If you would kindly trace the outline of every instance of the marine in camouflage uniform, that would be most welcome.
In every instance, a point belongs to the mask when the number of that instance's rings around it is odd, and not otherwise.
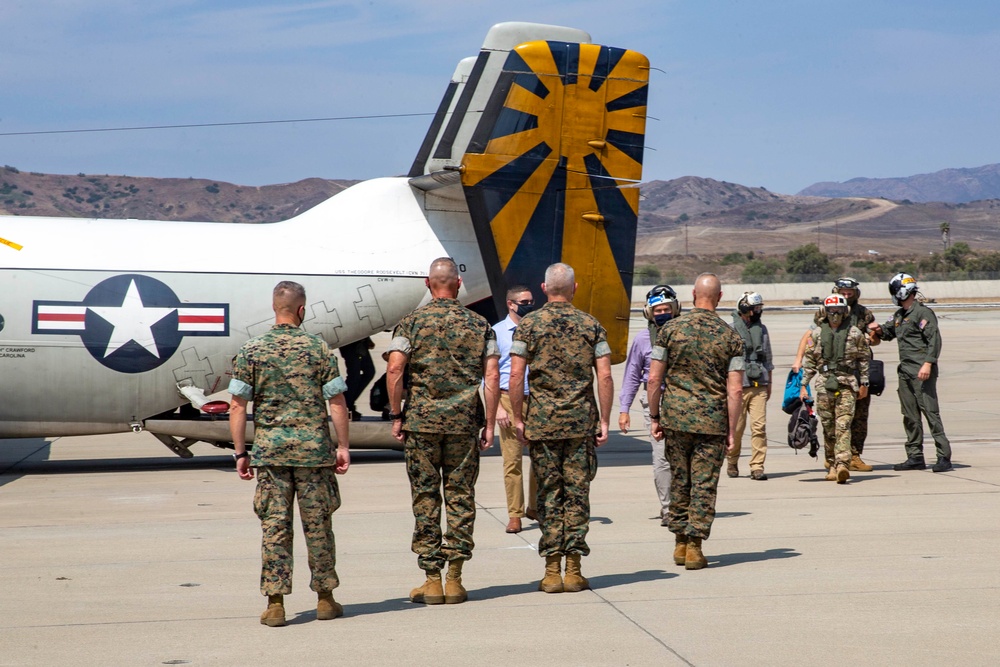
[[[668,529],[676,535],[675,563],[690,569],[699,569],[708,564],[701,551],[701,542],[709,537],[714,519],[720,470],[728,448],[734,441],[734,433],[742,403],[742,390],[745,361],[743,339],[716,314],[715,309],[721,296],[721,286],[716,276],[704,273],[695,284],[695,308],[665,324],[660,330],[654,344],[648,387],[649,404],[658,406],[651,432],[657,440],[663,439],[672,472]]]
[[[394,330],[389,349],[389,367],[387,375],[395,434],[403,440],[415,522],[411,548],[418,556],[418,566],[439,583],[441,569],[449,563],[449,578],[460,582],[461,564],[472,557],[475,514],[475,487],[480,465],[480,449],[492,443],[494,422],[499,393],[498,349],[494,332],[485,318],[467,309],[455,298],[460,283],[454,263],[444,258],[432,264],[430,281],[440,274],[454,277],[454,290],[434,291],[434,282],[428,282],[434,299],[401,320]],[[408,397],[403,415],[398,412],[402,394],[401,378],[404,363],[409,369]],[[425,592],[418,588],[411,597],[415,602],[439,603],[436,592],[426,599]],[[479,398],[479,387],[485,375],[487,383],[487,410]],[[441,534],[442,480],[448,532]],[[450,599],[439,601],[464,602],[464,588]],[[479,431],[484,427],[488,428],[481,438]]]
[[[851,442],[852,434],[851,427],[859,392],[863,386],[862,394],[866,395],[871,354],[867,335],[834,307],[827,306],[825,319],[820,327],[813,330],[807,343],[803,360],[802,393],[813,378],[817,377],[815,404],[823,427],[825,458],[831,465],[828,479],[844,483],[849,477],[849,468],[852,458]],[[839,298],[845,312],[847,308],[846,300],[842,297],[828,297],[827,302]],[[844,340],[843,352],[838,350],[840,340]]]
[[[511,386],[520,386],[527,366],[531,367],[530,388],[523,420],[516,418],[521,412],[524,396],[510,395],[517,434],[529,447],[533,470],[538,484],[537,512],[541,531],[537,553],[546,559],[546,575],[539,587],[546,592],[579,591],[590,586],[580,572],[580,558],[591,553],[586,541],[590,518],[589,489],[597,467],[595,448],[606,442],[613,394],[613,382],[610,371],[610,348],[605,330],[595,318],[571,305],[575,287],[572,268],[564,264],[554,264],[547,269],[543,287],[548,299],[543,307],[524,316],[514,334],[511,349]],[[594,369],[598,374],[599,407],[594,396]],[[566,579],[559,577],[562,557],[566,557]]]
[[[856,400],[854,416],[850,425],[851,439],[851,455],[850,470],[868,472],[873,468],[861,460],[868,431],[868,423],[872,396],[869,394]],[[867,334],[868,330],[868,325],[875,321],[875,317],[871,310],[859,303],[860,286],[857,280],[845,277],[837,280],[834,287],[834,291],[844,296],[848,303],[850,324],[857,327]],[[814,323],[817,328],[827,319],[824,311],[821,307],[814,316]],[[878,340],[869,337],[870,346],[878,345]]]
[[[230,421],[240,477],[252,480],[251,467],[256,468],[258,483],[254,498],[254,508],[263,528],[260,591],[269,597],[269,607],[260,621],[268,625],[284,625],[284,611],[273,606],[283,604],[282,596],[292,592],[293,546],[293,505],[297,497],[311,574],[310,588],[320,594],[319,618],[331,618],[342,613],[330,594],[339,584],[331,516],[342,504],[336,474],[346,472],[349,465],[348,418],[343,393],[347,387],[339,372],[336,356],[321,338],[299,329],[304,313],[305,292],[298,283],[282,282],[275,289],[276,323],[267,333],[245,342],[234,359],[229,391],[233,396]],[[254,401],[254,448],[247,462],[245,440],[246,404]],[[326,405],[328,402],[338,437],[338,446],[333,443],[328,423]],[[290,299],[298,307],[292,316],[278,308]]]

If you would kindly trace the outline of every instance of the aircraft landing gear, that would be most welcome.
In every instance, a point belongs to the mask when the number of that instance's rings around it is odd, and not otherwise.
[[[180,440],[172,436],[158,433],[152,433],[155,437],[174,453],[178,456],[185,459],[191,458],[195,455],[188,448],[199,440],[191,437]]]

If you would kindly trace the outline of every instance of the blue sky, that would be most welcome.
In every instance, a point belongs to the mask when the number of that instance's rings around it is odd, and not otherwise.
[[[226,0],[4,0],[0,5],[3,64],[0,74],[0,133],[95,128],[434,112],[458,60],[476,53],[490,25],[515,19],[586,29],[596,42],[641,51],[653,64],[649,113],[644,181],[697,175],[791,194],[817,181],[840,181],[859,176],[891,177],[1000,162],[1000,14],[994,2],[976,0],[892,2],[879,1],[598,0],[466,1],[411,0],[333,1]],[[212,128],[0,137],[0,163],[38,172],[208,178],[250,185],[290,182],[309,177],[360,179],[406,173],[423,137],[429,117]]]

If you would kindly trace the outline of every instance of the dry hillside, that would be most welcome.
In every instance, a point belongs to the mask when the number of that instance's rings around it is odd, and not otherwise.
[[[822,252],[842,258],[870,258],[869,249],[880,253],[881,258],[926,256],[941,249],[941,223],[951,225],[951,242],[965,241],[976,250],[1000,250],[1000,200],[984,200],[961,204],[933,203],[906,203],[877,198],[837,198],[785,195],[711,179],[690,176],[668,181],[652,181],[642,185],[636,263],[696,268],[729,253],[753,251],[756,257],[774,257],[807,243],[818,243]],[[261,223],[283,220],[309,208],[356,182],[313,178],[294,183],[254,187],[200,179],[168,179],[99,175],[53,175],[22,172],[10,166],[0,170],[0,213],[27,216],[65,216]]]

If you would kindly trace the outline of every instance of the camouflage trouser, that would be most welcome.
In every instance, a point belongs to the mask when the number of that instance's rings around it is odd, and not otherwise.
[[[719,477],[726,451],[727,437],[723,435],[713,435],[664,430],[664,438],[672,472],[670,492],[670,507],[668,515],[668,529],[675,534],[705,539],[709,537],[714,519]]]
[[[267,595],[292,593],[293,547],[293,500],[297,498],[300,517],[306,542],[311,577],[310,588],[314,591],[330,591],[340,585],[335,568],[336,561],[335,542],[331,524],[331,515],[342,505],[334,467],[282,467],[266,466],[257,468],[257,486],[254,498],[254,510],[261,521],[263,534],[262,547],[261,594]]]
[[[407,432],[404,451],[410,485],[415,525],[411,548],[418,556],[418,566],[425,571],[437,571],[443,569],[448,560],[470,560],[474,548],[473,531],[476,512],[475,501],[475,487],[480,465],[480,453],[477,434],[443,434]],[[442,479],[444,483],[444,501],[446,506],[447,532],[442,536],[441,518],[442,498],[441,491]]]
[[[532,465],[538,484],[538,512],[541,534],[538,545],[538,552],[540,556],[562,555],[576,553],[586,556],[591,552],[586,542],[590,518],[589,494],[591,469],[587,446],[593,441],[593,436],[576,438],[530,441],[530,450]]]
[[[867,436],[869,411],[872,396],[868,395],[863,399],[856,399],[854,416],[852,420],[850,429],[851,433],[851,454],[860,456],[863,452],[865,441]]]
[[[852,437],[851,427],[854,414],[856,398],[855,392],[845,385],[841,385],[838,392],[827,392],[820,382],[816,392],[815,404],[823,430],[825,456],[827,463],[849,463],[852,455],[851,443]]]

